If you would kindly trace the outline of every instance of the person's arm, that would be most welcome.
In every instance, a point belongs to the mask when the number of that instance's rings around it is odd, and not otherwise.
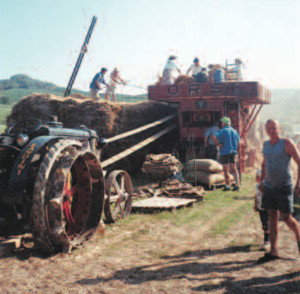
[[[204,139],[204,147],[208,146],[207,145],[207,142],[208,138],[205,134]]]
[[[295,194],[300,197],[300,157],[299,153],[295,144],[292,140],[287,138],[286,140],[285,138],[285,149],[286,153],[290,155],[296,163],[298,168],[297,181],[296,179],[295,188]]]
[[[177,70],[179,74],[181,74],[181,70],[178,68],[176,64],[174,64],[175,69]]]
[[[214,133],[212,136],[211,134],[211,137],[217,147],[221,146],[220,145],[219,141]]]
[[[188,69],[186,73],[187,76],[192,69],[192,64]]]
[[[100,80],[96,80],[96,82],[95,83],[98,89],[102,89],[101,88],[99,81]]]

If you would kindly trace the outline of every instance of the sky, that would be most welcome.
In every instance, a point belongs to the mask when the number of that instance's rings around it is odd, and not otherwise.
[[[120,86],[117,93],[136,94],[147,91],[132,87],[136,86],[146,89],[149,84],[154,84],[162,70],[169,55],[174,54],[178,57],[177,64],[184,73],[195,57],[199,57],[202,67],[212,63],[225,64],[227,59],[231,63],[237,56],[245,62],[245,73],[247,80],[258,81],[270,88],[300,88],[300,0],[163,0],[47,0],[0,0],[0,79],[7,79],[16,74],[24,74],[65,87],[70,77],[92,18],[95,14],[98,20],[91,38],[87,53],[84,58],[78,75],[74,84],[74,88],[88,91],[91,79],[103,66],[111,70],[118,66],[121,76],[132,86]]]

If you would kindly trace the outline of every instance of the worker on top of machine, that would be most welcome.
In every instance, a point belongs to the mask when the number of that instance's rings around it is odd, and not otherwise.
[[[193,63],[188,69],[186,73],[187,75],[191,72],[193,77],[195,78],[195,76],[199,73],[200,73],[202,68],[201,68],[199,59],[196,57],[193,61]]]
[[[210,83],[213,83],[214,81],[214,72],[216,68],[216,65],[212,64],[209,64],[208,67],[208,77],[207,81]]]
[[[170,55],[172,56],[169,56],[168,60],[163,70],[162,77],[162,85],[169,85],[173,83],[173,75],[174,71],[177,71],[180,75],[181,73],[181,72],[179,68],[176,65],[174,61],[175,59],[176,61],[176,56]]]
[[[234,176],[235,182],[235,186],[234,191],[239,191],[239,176],[236,163],[236,160],[240,138],[237,131],[231,127],[231,120],[227,117],[223,117],[221,120],[222,125],[222,129],[216,132],[212,137],[216,145],[220,147],[220,156],[221,162],[223,169],[225,180],[226,185],[223,191],[230,191],[230,183],[229,170]]]
[[[225,76],[224,71],[221,65],[216,65],[216,67],[214,71],[214,83],[220,83],[225,82]]]
[[[105,96],[106,101],[109,101],[111,96],[111,101],[116,102],[117,102],[115,92],[117,84],[121,84],[125,85],[127,84],[120,76],[119,72],[117,68],[114,68],[114,69],[110,75],[110,81],[109,86],[108,86],[106,91]]]
[[[90,95],[95,101],[99,98],[98,93],[101,89],[101,84],[102,84],[108,87],[108,84],[105,82],[104,77],[107,71],[107,69],[103,67],[100,72],[95,75],[90,85]]]
[[[236,58],[235,61],[236,65],[233,69],[235,72],[236,70],[236,77],[237,81],[242,81],[243,79],[243,71],[244,65],[242,61],[240,60],[242,59]]]
[[[198,83],[206,83],[208,80],[208,75],[207,70],[206,68],[202,68],[201,72],[198,73],[194,78],[195,82]]]

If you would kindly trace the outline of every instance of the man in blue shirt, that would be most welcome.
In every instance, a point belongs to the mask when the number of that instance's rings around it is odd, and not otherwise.
[[[109,85],[104,81],[104,76],[107,71],[107,69],[106,68],[102,68],[100,72],[95,75],[90,85],[90,95],[93,99],[93,100],[97,101],[98,95],[98,91],[101,90],[101,85],[99,84],[103,84],[107,86]]]
[[[238,152],[239,140],[239,135],[237,131],[231,127],[231,121],[229,117],[224,117],[221,119],[222,125],[222,129],[216,132],[212,137],[216,145],[220,147],[220,151],[221,163],[223,165],[223,169],[225,178],[225,186],[224,191],[230,191],[229,171],[234,175],[235,181],[235,186],[234,191],[239,191],[239,176],[236,163],[236,156]]]

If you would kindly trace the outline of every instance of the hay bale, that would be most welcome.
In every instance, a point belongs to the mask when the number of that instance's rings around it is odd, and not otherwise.
[[[180,84],[188,84],[193,83],[195,82],[193,77],[186,75],[180,75],[176,78],[175,83],[175,84],[179,85]]]
[[[50,116],[57,116],[58,121],[62,122],[64,127],[71,128],[78,127],[83,124],[89,128],[96,130],[99,136],[108,138],[147,124],[162,118],[175,112],[165,103],[147,101],[136,103],[120,103],[96,102],[90,99],[75,98],[69,97],[64,98],[49,94],[34,94],[23,98],[14,106],[11,113],[7,119],[7,124],[10,125],[18,121],[30,118],[35,118],[45,122],[50,120]],[[172,136],[167,136],[167,141],[170,150],[166,150],[165,137],[159,140],[160,144],[153,144],[147,148],[147,147],[127,158],[115,164],[114,167],[124,169],[130,172],[140,168],[146,154],[151,153],[156,153],[171,152],[172,144],[177,139]],[[126,149],[157,132],[157,128],[139,134],[110,144],[102,151],[102,161]]]
[[[187,165],[187,170],[191,172],[198,171],[203,171],[211,173],[219,173],[223,171],[223,169],[222,165],[218,162],[214,160],[210,159],[192,159],[194,160],[190,160]]]

